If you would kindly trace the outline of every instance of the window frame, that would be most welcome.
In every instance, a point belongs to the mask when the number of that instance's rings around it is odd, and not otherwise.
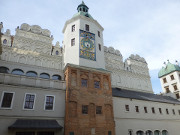
[[[35,109],[35,105],[36,97],[36,93],[25,93],[23,106],[23,110],[34,110]],[[34,98],[34,102],[33,107],[32,109],[25,108],[26,96],[28,94],[30,94],[35,96]]]
[[[163,79],[163,83],[167,83],[167,81],[166,77],[164,78]]]
[[[162,114],[162,108],[158,108],[160,114]]]
[[[101,51],[102,50],[101,45],[102,44],[98,44],[99,51]]]
[[[148,113],[148,111],[146,106],[144,106],[144,113]]]
[[[175,110],[176,109],[172,109],[173,116],[174,115],[176,115]]]
[[[71,28],[71,32],[75,32],[76,28],[74,23]]]
[[[90,30],[90,28],[88,24],[85,24],[85,30],[89,32]]]
[[[135,108],[136,113],[139,113],[139,106],[136,105]]]
[[[175,79],[173,74],[171,75],[170,76],[171,80],[174,80]]]
[[[155,113],[155,108],[153,107],[152,106],[151,110],[154,115]]]
[[[75,46],[75,38],[72,38],[71,41],[71,47],[74,46]]]
[[[82,105],[82,114],[84,115],[88,115],[88,110],[89,112],[88,108],[88,105]],[[87,107],[87,113],[84,113],[83,111],[83,107]]]
[[[55,95],[45,95],[44,106],[44,110],[47,111],[54,111],[54,110],[55,106],[54,108],[55,104]],[[46,107],[46,100],[48,96],[54,97],[53,102],[53,106],[52,110],[47,110]]]
[[[103,114],[102,110],[102,106],[96,106],[96,113],[98,115],[102,115]],[[98,111],[99,111],[97,108],[101,109],[100,110],[100,114]]]
[[[170,109],[166,108],[166,114],[169,115],[169,110]]]
[[[12,109],[14,101],[15,92],[3,91],[1,96],[0,109]],[[11,106],[7,108],[6,107],[2,107],[3,97],[4,99],[4,93],[12,93],[13,94],[11,102]]]
[[[101,88],[100,83],[100,81],[94,80],[94,88],[96,89],[100,89]],[[95,84],[98,83],[98,85]],[[97,87],[98,86],[100,87]]]
[[[98,31],[98,37],[101,37],[100,31]]]
[[[86,88],[88,87],[88,79],[82,78],[81,77],[81,87]],[[83,80],[86,80],[86,85],[83,85],[83,81],[82,83]]]
[[[126,104],[125,107],[125,111],[128,112],[130,111],[129,105]]]

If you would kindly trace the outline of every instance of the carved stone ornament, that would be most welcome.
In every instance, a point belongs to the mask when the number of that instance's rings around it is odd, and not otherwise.
[[[23,23],[20,27],[20,29],[25,31],[29,31],[31,27],[30,26],[29,24],[25,23]]]
[[[42,31],[42,35],[49,37],[50,37],[51,33],[48,29],[43,29]]]
[[[115,52],[114,48],[113,47],[109,47],[108,50],[108,52],[114,54]]]
[[[104,52],[108,52],[108,49],[105,45],[104,48]]]
[[[34,26],[31,26],[31,30],[33,33],[40,34],[42,30],[40,26],[36,25],[32,25]]]

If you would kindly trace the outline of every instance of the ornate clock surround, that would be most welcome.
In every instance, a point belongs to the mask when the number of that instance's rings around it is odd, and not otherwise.
[[[80,48],[79,57],[82,58],[90,60],[96,61],[96,53],[95,38],[95,34],[93,33],[88,32],[83,30],[79,30],[79,36]]]

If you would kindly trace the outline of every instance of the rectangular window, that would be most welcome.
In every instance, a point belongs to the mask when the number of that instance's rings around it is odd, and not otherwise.
[[[12,108],[12,104],[13,96],[14,93],[10,92],[3,92],[3,95],[1,103],[1,108]]]
[[[129,111],[129,105],[125,105],[126,112],[127,111]]]
[[[100,31],[98,31],[98,37],[100,37]]]
[[[75,46],[75,38],[74,38],[72,39],[71,40],[71,46]]]
[[[82,105],[82,114],[88,114],[88,105]]]
[[[174,76],[172,75],[170,76],[171,80],[174,80]]]
[[[176,94],[176,95],[177,100],[178,99],[180,98],[179,93]]]
[[[35,94],[26,94],[25,96],[24,109],[33,109],[34,108]]]
[[[127,135],[132,135],[132,129],[130,129],[128,130],[129,134]]]
[[[176,110],[172,109],[173,114],[175,115],[175,111]]]
[[[169,114],[169,112],[167,108],[166,110],[166,114]]]
[[[89,31],[89,25],[85,24],[85,30],[88,31]]]
[[[174,90],[178,90],[177,87],[177,85],[172,86],[174,87]]]
[[[153,106],[152,109],[152,113],[155,113],[155,110]]]
[[[69,132],[69,135],[74,135],[74,132]]]
[[[147,111],[147,107],[144,107],[144,112],[147,113],[149,113]]]
[[[101,44],[99,44],[99,51],[101,51]]]
[[[94,81],[94,88],[100,88],[100,81]]]
[[[112,132],[110,131],[108,131],[108,135],[112,135]]]
[[[46,96],[46,97],[45,101],[46,99],[45,104],[45,110],[53,110],[54,108],[53,109],[54,103],[54,96]]]
[[[135,107],[136,112],[139,112],[139,108],[140,107],[136,106]]]
[[[167,82],[166,78],[163,78],[163,83],[167,83]]]
[[[180,114],[180,110],[178,110],[179,116]]]
[[[16,132],[16,135],[35,135],[35,132]]]
[[[159,108],[159,113],[162,114],[162,110],[163,109]]]
[[[169,93],[170,92],[169,87],[164,88],[166,89],[166,93]]]
[[[83,87],[87,87],[87,79],[81,79],[81,86]]]
[[[96,106],[96,114],[102,114],[102,106]]]
[[[72,32],[76,31],[75,30],[75,25],[72,25]]]

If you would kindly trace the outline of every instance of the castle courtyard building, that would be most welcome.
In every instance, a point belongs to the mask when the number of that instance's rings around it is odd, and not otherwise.
[[[22,24],[15,29],[15,35],[12,35],[8,28],[1,36],[2,51],[0,63],[0,135],[178,135],[180,131],[180,115],[179,86],[178,82],[172,83],[172,90],[167,91],[165,82],[166,75],[172,79],[170,75],[174,75],[174,81],[178,79],[180,68],[170,63],[167,64],[168,71],[164,69],[158,73],[163,86],[163,90],[166,94],[172,92],[175,96],[164,94],[158,95],[153,93],[149,72],[148,65],[144,58],[136,54],[131,54],[125,61],[120,51],[104,45],[103,33],[104,29],[90,14],[88,6],[83,2],[77,8],[77,13],[70,19],[66,21],[63,30],[64,38],[62,46],[58,41],[53,45],[53,37],[48,29],[44,29],[37,25]],[[0,27],[4,28],[2,22]],[[177,84],[177,89],[173,86]]]

